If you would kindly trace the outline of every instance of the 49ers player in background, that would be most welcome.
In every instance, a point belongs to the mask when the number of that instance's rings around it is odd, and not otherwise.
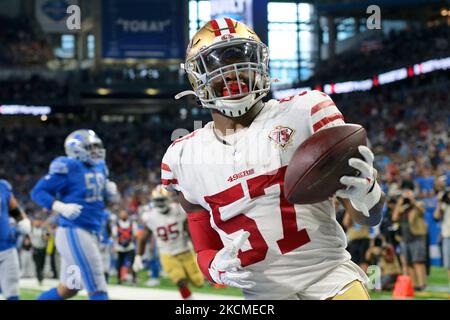
[[[194,252],[192,251],[186,225],[186,216],[179,204],[173,203],[172,199],[174,194],[164,189],[162,185],[157,185],[152,191],[151,197],[152,207],[147,208],[142,214],[141,219],[145,227],[138,243],[137,254],[133,264],[133,269],[137,272],[144,268],[142,260],[142,256],[145,250],[146,243],[150,238],[152,234],[156,237],[156,241],[160,256],[160,261],[163,269],[174,284],[176,284],[183,299],[193,299],[192,294],[189,288],[189,282],[196,287],[201,287],[204,283],[204,278],[197,265]]]
[[[329,96],[319,91],[307,91],[279,101],[262,102],[271,87],[268,68],[269,50],[249,26],[228,18],[221,18],[209,22],[194,35],[187,49],[187,56],[184,66],[194,91],[188,91],[177,95],[195,94],[203,106],[210,109],[213,120],[204,127],[172,143],[162,161],[162,181],[168,188],[179,191],[180,202],[188,216],[189,227],[200,268],[208,279],[216,283],[242,288],[246,299],[370,299],[364,284],[368,279],[359,267],[350,261],[345,234],[337,222],[332,199],[311,205],[293,205],[285,199],[283,187],[285,170],[296,148],[315,132],[324,128],[344,124],[343,117]],[[385,197],[376,181],[376,171],[373,167],[373,154],[366,146],[360,146],[359,151],[365,160],[350,159],[349,164],[361,172],[358,177],[343,176],[340,181],[348,187],[335,193],[356,223],[374,226],[380,222]]]

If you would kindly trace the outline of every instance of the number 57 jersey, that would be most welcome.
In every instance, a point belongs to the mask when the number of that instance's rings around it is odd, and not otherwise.
[[[200,205],[210,212],[210,224],[219,234],[223,243],[227,244],[244,231],[251,233],[239,254],[242,266],[253,273],[252,280],[257,283],[253,288],[244,290],[244,295],[250,299],[269,299],[284,298],[307,289],[333,269],[349,260],[350,256],[346,250],[346,236],[336,220],[332,199],[311,205],[293,205],[286,200],[283,189],[286,168],[296,148],[311,135],[322,128],[344,123],[342,115],[328,96],[318,91],[310,91],[279,101],[269,100],[249,127],[222,137],[217,136],[212,121],[204,127],[172,143],[162,161],[162,182],[169,188],[179,190],[189,202]]]

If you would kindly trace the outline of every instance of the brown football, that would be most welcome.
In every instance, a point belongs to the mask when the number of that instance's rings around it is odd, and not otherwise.
[[[289,202],[297,204],[309,204],[323,201],[334,195],[337,190],[346,187],[338,181],[344,175],[359,175],[358,171],[348,165],[348,160],[353,157],[363,159],[358,150],[358,145],[366,145],[367,138],[365,129],[362,126],[354,124],[346,124],[320,130],[303,142],[296,150],[286,170],[284,188],[286,197]]]

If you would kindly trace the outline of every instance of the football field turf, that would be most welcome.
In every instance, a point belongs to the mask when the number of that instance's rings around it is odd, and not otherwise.
[[[425,292],[416,292],[413,299],[417,300],[442,299],[449,299],[449,288],[446,269],[438,267],[432,267],[428,282],[428,286]],[[231,298],[236,297],[238,300],[243,298],[241,291],[235,288],[216,288],[207,283],[201,288],[195,288],[191,287],[194,294],[196,293],[216,295],[222,295]],[[26,300],[35,299],[41,291],[37,288],[21,287],[21,299]],[[160,286],[152,287],[152,289],[158,289],[164,291],[177,291],[176,287],[168,278],[161,278]],[[370,291],[371,298],[374,300],[389,300],[393,299],[391,291],[382,291],[380,292]],[[139,280],[137,286],[127,283],[123,286],[130,289],[134,287],[141,288],[151,288],[145,285],[146,277],[144,274],[140,274]],[[111,287],[117,288],[117,279],[113,276],[110,281]],[[86,300],[88,297],[79,295],[72,299],[82,300]]]

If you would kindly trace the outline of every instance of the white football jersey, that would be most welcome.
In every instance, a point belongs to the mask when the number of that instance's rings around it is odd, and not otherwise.
[[[296,148],[315,132],[323,128],[344,124],[343,117],[329,96],[319,91],[306,91],[279,101],[269,100],[249,127],[221,138],[216,135],[212,122],[188,135],[173,142],[162,160],[162,182],[170,189],[181,191],[187,200],[194,204],[198,204],[210,212],[210,223],[226,245],[242,232],[247,231],[251,234],[239,255],[243,267],[253,273],[252,279],[257,283],[253,288],[244,290],[246,299],[273,299],[286,297],[306,289],[337,266],[349,260],[350,256],[346,249],[346,235],[336,220],[332,199],[311,205],[294,205],[285,200],[283,188],[285,170]]]
[[[165,214],[160,213],[157,209],[148,207],[144,212],[142,216],[142,220],[146,227],[150,229],[153,235],[155,236],[158,249],[161,254],[175,255],[192,249],[189,244],[189,239],[186,233],[185,227],[186,215],[179,204],[171,204],[169,212]]]

